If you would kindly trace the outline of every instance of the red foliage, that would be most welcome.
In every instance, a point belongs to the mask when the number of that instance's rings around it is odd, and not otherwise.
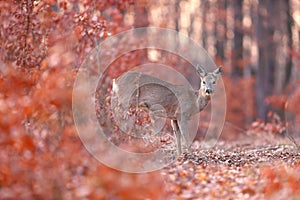
[[[300,186],[300,176],[299,174],[300,166],[299,164],[295,164],[295,166],[288,166],[281,164],[277,165],[279,166],[273,167],[267,166],[263,168],[262,167],[261,174],[262,178],[266,180],[265,185],[263,189],[264,193],[269,197],[271,196],[274,198],[278,198],[282,196],[289,196],[289,198],[299,198]]]
[[[274,113],[270,111],[268,114],[268,118],[266,122],[260,119],[256,120],[257,121],[252,122],[251,127],[248,132],[248,133],[253,134],[279,134],[283,135],[285,133],[286,129],[286,123],[283,121],[281,119],[278,114]]]
[[[104,38],[128,28],[123,24],[122,11],[130,7],[133,2],[129,0],[123,1],[62,1],[58,4],[54,0],[40,1],[27,0],[15,1],[0,1],[0,45],[1,49],[0,74],[0,166],[0,199],[113,199],[117,198],[128,199],[161,199],[164,195],[163,183],[159,174],[155,173],[136,175],[122,173],[102,165],[87,152],[78,137],[73,121],[71,108],[72,98],[72,89],[77,68],[89,52],[98,42]]]
[[[72,88],[79,66],[92,49],[101,41],[110,36],[130,28],[132,24],[124,24],[124,11],[132,9],[133,0],[116,1],[112,0],[81,1],[73,0],[46,0],[42,1],[30,0],[8,0],[0,2],[0,144],[0,199],[156,199],[168,199],[163,181],[158,173],[152,173],[137,175],[122,173],[102,165],[87,152],[77,135],[71,108],[72,102]],[[232,80],[224,76],[227,98],[227,120],[239,125],[251,120],[256,115],[254,101],[254,78]],[[264,191],[266,195],[271,195],[278,190],[283,190],[285,184],[289,186],[291,194],[296,195],[299,191],[299,164],[294,168],[265,168],[262,173],[267,182]],[[115,60],[106,72],[112,79],[124,71],[149,61],[144,59],[146,51],[138,50]],[[157,61],[163,64],[174,65],[176,69],[192,79],[192,85],[196,86],[200,80],[191,69],[187,61],[173,54],[160,51]],[[287,108],[296,123],[300,120],[298,115],[292,115],[299,112],[299,100],[300,90],[296,89],[289,99],[283,96],[266,98],[268,104]],[[285,127],[281,120],[275,117],[269,122],[257,121],[252,124],[252,128],[256,133],[266,132],[281,133]],[[199,181],[209,181],[208,176],[199,176]],[[242,193],[253,193],[252,189],[245,188]],[[189,178],[186,173],[180,172],[180,178]],[[187,186],[182,186],[173,190],[177,193]],[[149,117],[143,115],[141,123],[147,121]],[[290,51],[291,55],[298,58],[298,53]],[[147,4],[147,1],[137,1],[142,4]],[[241,61],[241,67],[245,64]]]

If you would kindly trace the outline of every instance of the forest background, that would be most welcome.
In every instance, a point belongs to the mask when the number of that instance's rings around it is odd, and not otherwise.
[[[109,0],[102,1],[90,0],[81,1],[75,0],[8,0],[0,2],[0,166],[0,199],[12,199],[17,196],[21,199],[65,199],[89,197],[94,198],[132,197],[157,199],[163,197],[160,189],[165,187],[163,179],[158,172],[136,175],[122,173],[104,166],[91,157],[84,148],[77,134],[72,115],[72,90],[77,71],[88,53],[105,39],[123,31],[135,28],[151,26],[173,29],[191,38],[206,49],[217,65],[222,65],[224,70],[222,78],[225,86],[227,101],[226,121],[221,138],[227,140],[235,140],[249,130],[253,130],[257,134],[268,132],[283,135],[287,132],[297,139],[299,135],[300,109],[300,83],[299,79],[300,59],[300,2],[296,0],[222,0],[218,1],[212,0],[199,1],[195,0],[162,0],[158,1],[132,0],[117,1]],[[185,65],[186,63],[175,56],[159,51],[153,52],[146,49],[124,56],[113,63],[107,75],[113,78],[141,63],[149,62]],[[189,71],[184,68],[180,71],[191,81],[192,85],[197,85],[199,80]],[[201,123],[199,132],[207,127],[207,123]]]

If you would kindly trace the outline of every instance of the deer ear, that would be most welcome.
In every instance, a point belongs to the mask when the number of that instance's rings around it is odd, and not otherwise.
[[[207,75],[206,71],[198,64],[196,68],[197,71],[200,77],[203,77]]]
[[[221,75],[222,71],[222,67],[220,66],[215,70],[213,71],[213,75],[217,77],[218,79]]]

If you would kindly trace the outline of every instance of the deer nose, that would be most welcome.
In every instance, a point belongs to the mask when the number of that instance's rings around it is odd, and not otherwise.
[[[211,94],[212,93],[212,89],[207,89],[204,91],[208,94]]]

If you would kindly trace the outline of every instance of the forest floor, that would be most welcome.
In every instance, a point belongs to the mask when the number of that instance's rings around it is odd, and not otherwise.
[[[273,144],[268,141],[257,138],[255,139],[246,139],[243,143],[231,142],[219,142],[214,148],[205,150],[198,150],[202,148],[197,148],[198,142],[194,143],[192,152],[183,154],[177,161],[170,166],[164,169],[162,173],[166,179],[168,192],[171,194],[171,199],[225,199],[231,200],[246,199],[300,199],[300,152],[298,148],[289,141],[280,141],[275,144]]]

